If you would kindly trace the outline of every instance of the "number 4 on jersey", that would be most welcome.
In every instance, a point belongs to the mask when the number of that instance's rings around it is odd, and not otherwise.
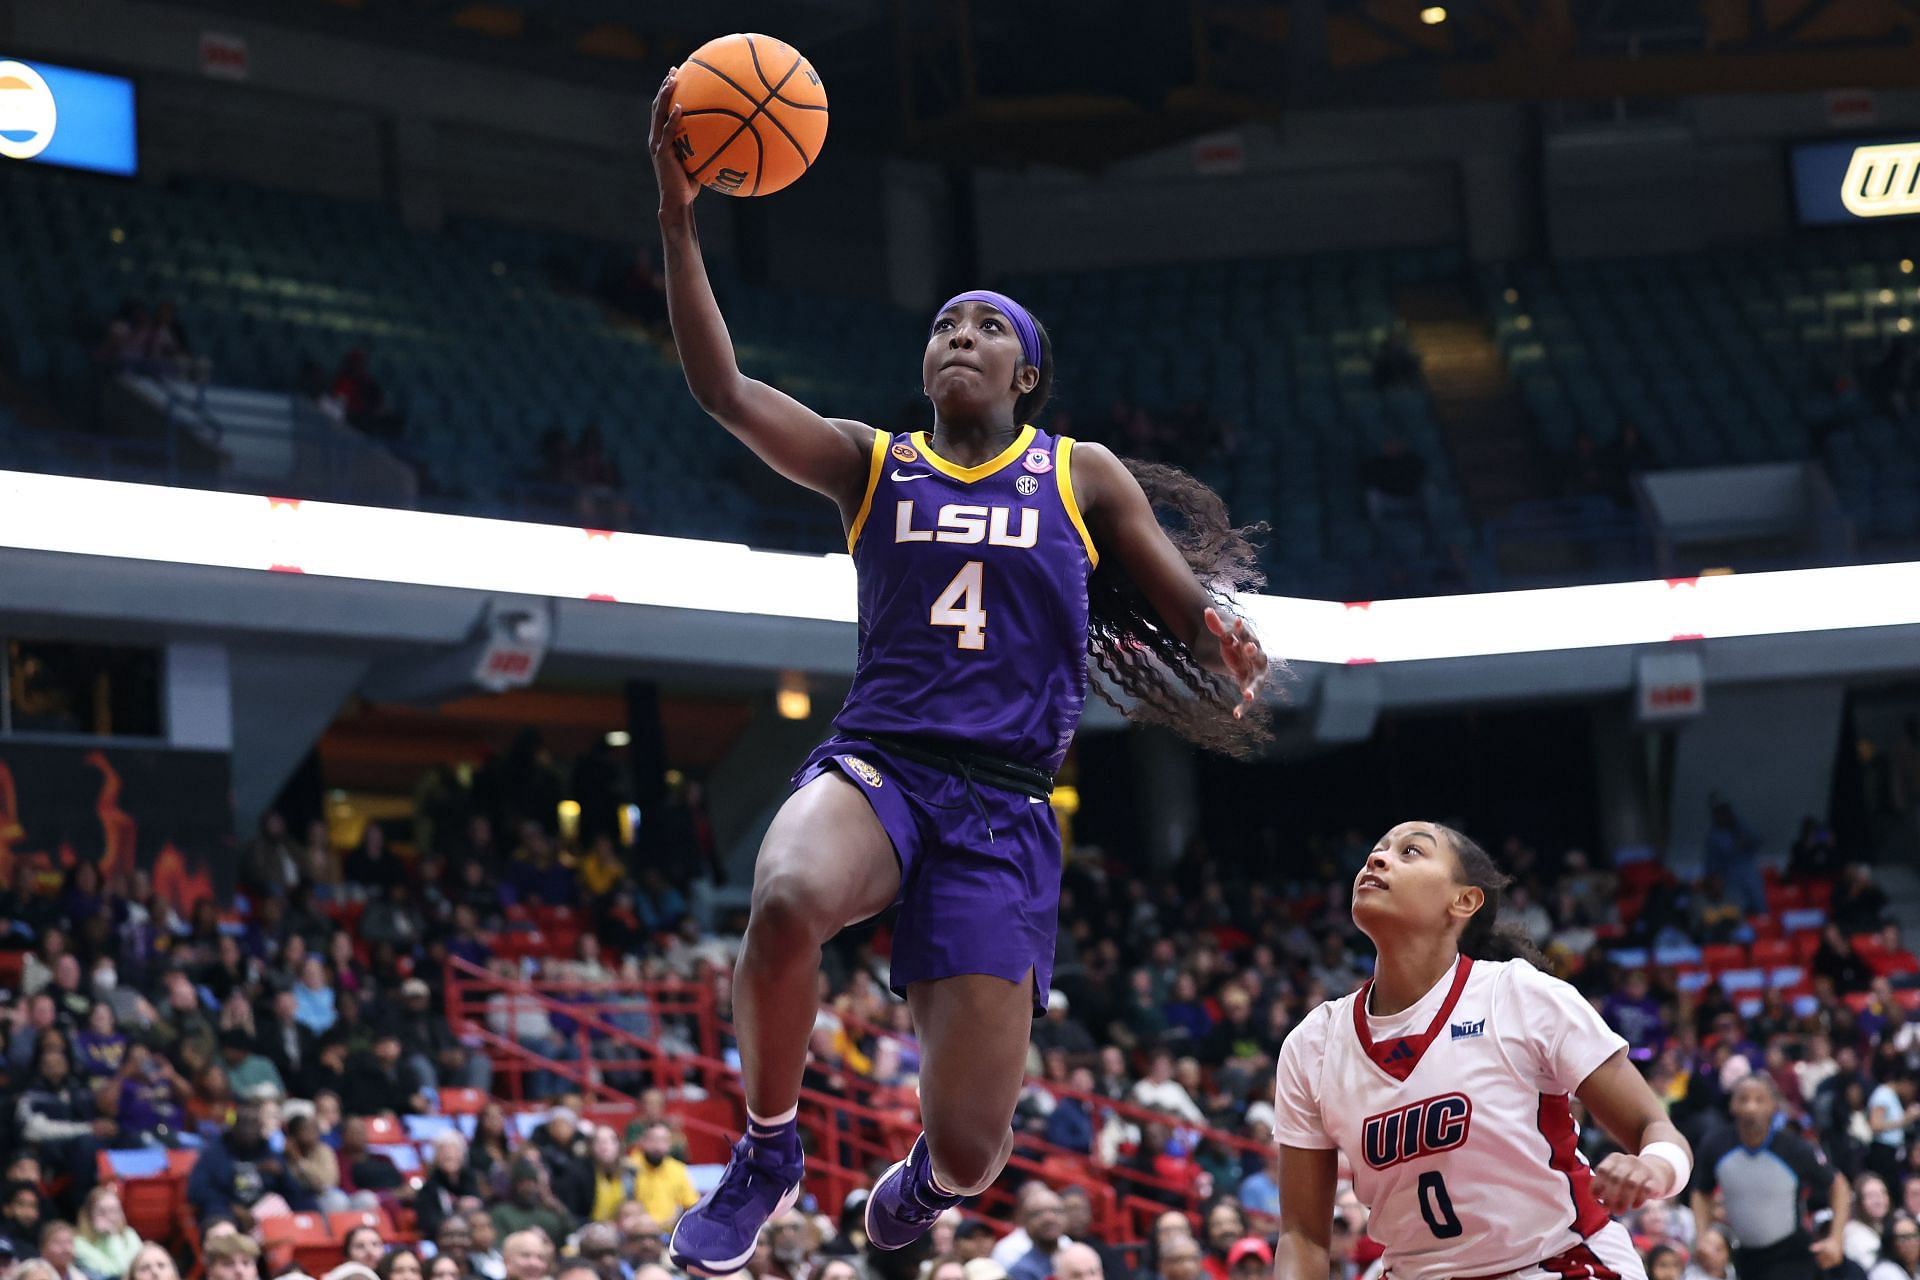
[[[958,628],[956,642],[958,649],[975,651],[984,650],[987,614],[983,606],[983,562],[975,560],[967,562],[943,590],[933,603],[930,614],[930,625]]]

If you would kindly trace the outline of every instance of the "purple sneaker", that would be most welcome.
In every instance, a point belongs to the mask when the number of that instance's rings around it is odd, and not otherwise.
[[[868,1240],[875,1248],[892,1251],[906,1247],[928,1231],[940,1214],[960,1203],[963,1196],[937,1194],[933,1188],[931,1164],[924,1132],[916,1140],[907,1157],[887,1170],[875,1185],[865,1207],[865,1224]]]
[[[732,1155],[717,1186],[681,1217],[670,1236],[669,1259],[680,1270],[707,1277],[727,1276],[743,1268],[753,1254],[761,1226],[791,1208],[799,1198],[805,1163],[796,1143],[790,1153],[743,1137],[732,1147]]]

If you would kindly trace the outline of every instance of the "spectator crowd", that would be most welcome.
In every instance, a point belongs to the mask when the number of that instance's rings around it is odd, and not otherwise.
[[[580,987],[674,979],[710,993],[723,1057],[739,919],[704,910],[718,866],[696,786],[678,785],[644,845],[621,846],[617,773],[597,749],[564,774],[530,734],[476,775],[437,769],[422,781],[410,831],[371,826],[344,852],[317,823],[299,841],[271,814],[239,862],[237,895],[179,911],[138,871],[103,880],[96,866],[18,862],[0,896],[16,989],[4,1012],[0,1272],[13,1280],[173,1280],[200,1267],[227,1280],[291,1271],[273,1221],[297,1213],[363,1213],[328,1280],[667,1279],[666,1233],[698,1196],[677,1094],[635,1076],[626,1121],[601,1121],[577,1070],[605,1047],[554,1006],[496,995],[464,1036],[447,1015],[449,961],[497,974],[502,992],[524,977]],[[1248,1280],[1270,1272],[1281,1201],[1270,1104],[1274,1063],[1288,1032],[1317,1004],[1362,982],[1371,959],[1348,917],[1348,884],[1373,843],[1358,831],[1313,842],[1284,883],[1229,881],[1199,847],[1172,872],[1149,877],[1090,848],[1077,851],[1064,873],[1055,985],[1037,1022],[1005,1193],[944,1220],[922,1248],[891,1256],[864,1248],[859,1192],[804,1202],[769,1226],[747,1272],[758,1280]],[[1785,1215],[1806,1278],[1920,1280],[1920,1035],[1897,931],[1872,875],[1813,820],[1770,877],[1759,839],[1720,801],[1695,883],[1569,849],[1547,856],[1516,836],[1500,852],[1515,881],[1506,909],[1615,1027],[1697,1150],[1793,1140],[1807,1193]],[[873,1110],[910,1109],[919,1053],[906,1007],[886,990],[887,927],[847,931],[826,952],[807,1089]],[[1692,1197],[1643,1209],[1630,1224],[1656,1278],[1731,1280],[1742,1262],[1773,1257],[1717,1181],[1735,1166],[1703,1162]],[[1825,902],[1819,939],[1793,984],[1728,989],[1702,961],[1707,949],[1780,934],[1769,899],[1782,884]],[[189,1233],[143,1240],[101,1152],[190,1150]],[[1335,1280],[1360,1280],[1380,1268],[1365,1209],[1343,1183],[1333,1227]],[[670,1053],[696,1053],[701,1028],[638,1001],[605,1011],[612,1024]],[[507,948],[516,919],[560,907],[582,923],[558,955]],[[552,1069],[498,1078],[481,1031],[543,1053]],[[885,1163],[855,1144],[837,1156],[855,1186]],[[1607,1141],[1589,1125],[1582,1148],[1597,1161]],[[580,805],[563,829],[560,797]]]

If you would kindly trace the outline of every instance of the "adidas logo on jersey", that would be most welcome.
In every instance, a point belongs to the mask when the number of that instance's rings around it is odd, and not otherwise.
[[[1485,1018],[1477,1021],[1450,1024],[1451,1040],[1479,1037],[1484,1034],[1485,1026]]]
[[[1387,1054],[1385,1061],[1389,1063],[1410,1059],[1416,1056],[1409,1042],[1403,1038],[1397,1042],[1393,1050]]]

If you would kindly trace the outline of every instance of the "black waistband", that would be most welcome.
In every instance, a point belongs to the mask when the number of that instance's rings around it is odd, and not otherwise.
[[[1049,799],[1054,787],[1054,777],[1045,770],[1000,756],[957,747],[937,740],[908,738],[890,735],[864,734],[865,739],[904,758],[970,781],[999,788],[1042,800]]]

